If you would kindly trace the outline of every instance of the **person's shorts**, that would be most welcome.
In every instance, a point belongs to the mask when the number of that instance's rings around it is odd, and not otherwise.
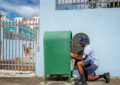
[[[91,61],[91,65],[89,67],[85,67],[85,64],[90,61],[90,59],[88,58],[83,61],[82,62],[83,66],[84,64],[84,69],[87,73],[87,75],[90,74],[88,75],[94,76],[95,74],[95,72],[98,67],[97,65],[96,65]]]

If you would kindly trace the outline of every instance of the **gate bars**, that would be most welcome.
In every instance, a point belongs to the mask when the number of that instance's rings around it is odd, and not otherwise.
[[[39,22],[39,18],[33,18],[29,19],[24,19],[21,21],[20,19],[12,20],[2,20],[2,22],[0,18],[0,69],[11,70],[29,71],[35,71],[35,60],[36,54],[38,47],[38,36]]]

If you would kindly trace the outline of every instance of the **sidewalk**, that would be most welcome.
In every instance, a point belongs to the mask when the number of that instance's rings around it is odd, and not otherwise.
[[[5,70],[0,70],[0,78],[6,78],[10,77],[10,78],[14,77],[12,78],[17,77],[17,78],[24,77],[22,78],[26,77],[30,78],[31,77],[35,77],[36,75],[34,72],[30,71],[19,71]],[[0,83],[0,85],[1,85],[1,84]]]
[[[74,85],[75,82],[79,80],[79,78],[77,77],[75,77],[71,79],[72,81],[72,83],[68,83],[68,81],[67,77],[63,77],[59,78],[61,77],[56,77],[48,78],[48,80],[46,84],[44,82],[44,78],[42,77],[36,77],[36,74],[32,72],[28,71],[10,71],[0,70],[0,85]],[[88,82],[88,85],[120,85],[120,77],[111,77],[111,82],[108,84],[106,84],[104,79],[102,79],[92,82]]]
[[[49,81],[45,84],[44,81],[44,79],[39,77],[37,78],[38,77],[26,78],[13,78],[7,77],[9,78],[0,78],[0,85],[70,85],[74,85],[74,82],[79,79],[74,78],[72,79],[72,83],[71,84],[66,81]],[[88,82],[88,85],[120,85],[120,78],[115,77],[117,78],[112,78],[110,83],[108,84],[105,83],[104,80],[101,79],[101,80],[96,81],[92,82]]]

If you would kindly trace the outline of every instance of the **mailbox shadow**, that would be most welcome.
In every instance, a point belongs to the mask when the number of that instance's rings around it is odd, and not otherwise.
[[[50,81],[48,80],[53,81],[68,81],[68,76],[64,75],[50,75],[51,76],[48,76],[47,80]]]

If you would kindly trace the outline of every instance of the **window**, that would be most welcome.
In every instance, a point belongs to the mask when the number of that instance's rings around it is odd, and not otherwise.
[[[56,7],[57,5],[56,9],[59,10],[66,10],[77,9],[92,8],[111,8],[120,7],[120,0],[56,0]]]

